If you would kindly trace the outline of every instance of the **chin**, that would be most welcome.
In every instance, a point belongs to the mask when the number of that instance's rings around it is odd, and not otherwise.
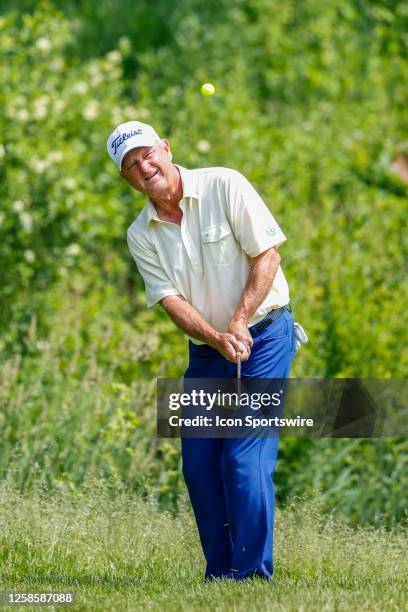
[[[159,193],[163,193],[166,189],[166,185],[161,181],[157,181],[159,182],[155,185],[148,188],[147,193],[149,194],[153,194],[157,195]]]

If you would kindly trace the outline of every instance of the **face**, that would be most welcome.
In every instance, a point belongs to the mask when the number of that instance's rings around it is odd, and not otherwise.
[[[125,156],[122,161],[120,174],[133,188],[140,192],[144,193],[150,197],[157,196],[165,192],[169,189],[174,173],[174,167],[171,161],[171,155],[169,145],[167,141],[163,139],[162,146],[157,145],[152,147],[138,147],[129,151]]]

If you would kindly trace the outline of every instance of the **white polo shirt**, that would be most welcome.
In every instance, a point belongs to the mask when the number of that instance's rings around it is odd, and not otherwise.
[[[181,225],[159,219],[154,205],[149,201],[129,228],[127,234],[129,248],[145,284],[148,308],[152,306],[167,296],[181,295],[218,331],[225,332],[238,304],[250,271],[250,259],[272,247],[281,245],[286,238],[266,205],[246,178],[236,170],[219,167],[189,170],[178,166],[183,186],[183,197],[179,205],[183,212]],[[279,265],[272,288],[253,316],[249,325],[253,325],[260,321],[271,309],[286,305],[289,301],[289,290],[283,271]],[[192,341],[201,344],[197,339]]]

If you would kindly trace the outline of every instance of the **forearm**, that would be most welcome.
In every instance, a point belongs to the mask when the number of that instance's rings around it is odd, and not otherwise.
[[[219,339],[220,333],[209,324],[205,320],[195,308],[180,296],[169,296],[160,301],[161,305],[175,324],[191,337],[204,342],[215,348]]]
[[[279,266],[281,259],[276,249],[272,248],[253,259],[249,275],[244,289],[241,295],[240,300],[232,318],[231,321],[239,321],[247,325],[256,311],[258,307],[263,301],[269,292],[271,288]]]

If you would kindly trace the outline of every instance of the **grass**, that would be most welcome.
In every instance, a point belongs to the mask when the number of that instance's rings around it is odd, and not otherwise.
[[[108,490],[106,485],[92,480],[76,493],[63,490],[50,494],[39,489],[22,495],[4,480],[0,487],[1,518],[0,523],[0,590],[71,590],[75,592],[77,604],[71,609],[80,610],[207,610],[408,610],[408,558],[408,531],[402,528],[393,532],[371,528],[349,529],[321,513],[318,503],[298,501],[289,508],[277,510],[275,528],[275,576],[271,584],[255,579],[241,583],[219,582],[204,583],[202,579],[204,565],[193,517],[188,504],[183,502],[177,518],[158,509],[153,499],[144,500],[123,490]],[[26,606],[24,610],[37,609]]]

